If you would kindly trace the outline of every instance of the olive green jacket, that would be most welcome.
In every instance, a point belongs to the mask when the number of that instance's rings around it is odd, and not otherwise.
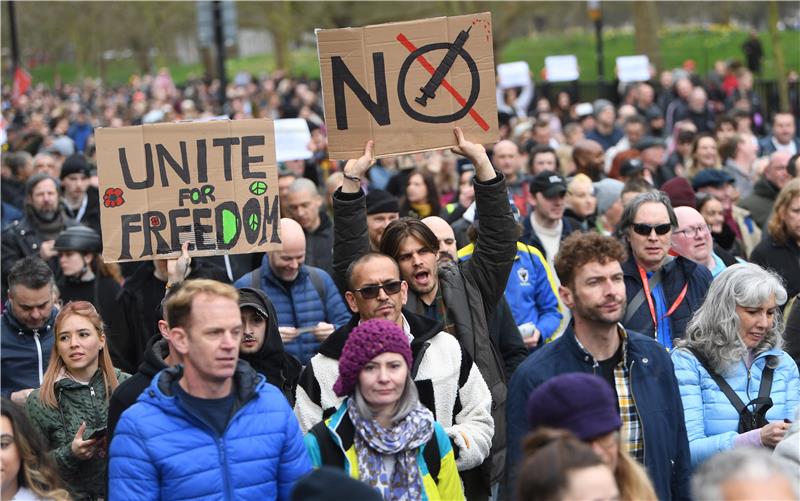
[[[101,444],[103,452],[86,461],[75,457],[71,449],[71,444],[82,422],[86,423],[84,437],[88,438],[96,430],[107,427],[108,404],[102,372],[98,369],[92,377],[88,386],[66,377],[59,379],[55,384],[55,391],[59,406],[55,408],[44,405],[39,397],[40,389],[34,390],[27,399],[26,406],[29,417],[45,439],[61,475],[74,499],[79,500],[91,500],[105,497],[105,472],[106,468],[105,443]],[[129,375],[114,369],[119,383],[127,379]]]

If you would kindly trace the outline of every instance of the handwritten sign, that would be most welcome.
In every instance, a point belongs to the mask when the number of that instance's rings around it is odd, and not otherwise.
[[[109,262],[150,260],[177,257],[184,241],[189,241],[190,255],[198,256],[266,251],[280,248],[279,207],[273,121],[264,119],[234,121],[225,120],[197,123],[175,123],[116,128],[101,128],[96,131],[98,169],[102,199],[101,214],[104,259]]]
[[[453,147],[456,143],[452,130],[459,125],[469,140],[478,143],[493,143],[498,137],[491,17],[489,13],[437,18],[356,28],[317,30],[318,45],[330,157],[338,161],[360,156],[368,139],[375,139],[375,155],[379,157]]]

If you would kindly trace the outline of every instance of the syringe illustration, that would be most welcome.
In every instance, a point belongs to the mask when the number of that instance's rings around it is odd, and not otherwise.
[[[469,37],[469,33],[472,27],[471,25],[466,31],[462,30],[458,35],[456,39],[451,45],[447,53],[426,85],[419,90],[423,93],[414,100],[421,105],[426,106],[427,100],[435,98],[435,93],[441,84],[445,76],[449,71],[456,58]]]

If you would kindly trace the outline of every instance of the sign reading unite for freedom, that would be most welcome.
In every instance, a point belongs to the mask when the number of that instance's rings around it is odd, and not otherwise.
[[[469,140],[478,143],[496,143],[498,135],[491,19],[490,13],[475,14],[343,29],[317,30],[318,46],[330,159],[343,160],[362,156],[367,139],[375,139],[375,157],[453,147],[456,143],[452,129],[460,126]]]
[[[190,255],[200,256],[256,252],[280,248],[279,204],[273,121],[264,119],[161,124],[114,128],[103,128],[96,131],[98,169],[102,199],[101,214],[104,259],[109,262],[149,260],[177,257],[184,242],[189,241]]]

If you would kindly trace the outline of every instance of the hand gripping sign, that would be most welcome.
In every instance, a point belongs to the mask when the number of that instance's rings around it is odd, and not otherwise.
[[[367,139],[375,139],[375,157],[381,157],[428,150],[449,148],[455,145],[452,127],[459,126],[471,141],[477,143],[494,143],[498,137],[494,68],[490,13],[447,17],[346,29],[317,30],[319,52],[330,157],[336,161],[360,157]]]
[[[110,262],[161,259],[180,256],[182,242],[189,241],[189,255],[199,256],[267,251],[280,248],[279,205],[273,121],[264,119],[225,121],[159,124],[116,128],[101,128],[96,131],[98,170],[103,203],[101,209],[104,260]]]

